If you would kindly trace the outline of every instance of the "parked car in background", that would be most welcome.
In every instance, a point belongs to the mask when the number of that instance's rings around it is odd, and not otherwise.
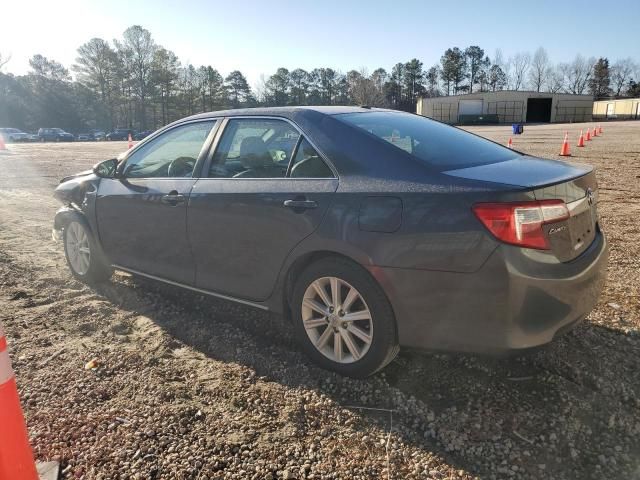
[[[521,351],[546,344],[578,324],[595,307],[606,277],[608,249],[598,218],[598,191],[595,172],[590,166],[532,157],[447,125],[413,114],[380,109],[348,107],[249,108],[200,114],[171,124],[120,156],[94,166],[94,170],[63,179],[54,194],[64,205],[54,219],[54,238],[62,238],[68,266],[75,277],[88,282],[104,281],[116,269],[284,315],[303,349],[322,367],[360,378],[380,370],[394,358],[400,346],[432,350],[498,353]]]
[[[38,132],[29,132],[27,135],[27,140],[25,141],[31,142],[35,142],[39,141],[39,137],[37,133]]]
[[[100,130],[95,130],[91,130],[91,134],[92,133],[95,140],[98,141],[103,141],[106,139],[106,135],[104,131]]]
[[[28,141],[28,135],[27,133],[15,128],[0,128],[0,134],[3,138],[4,142],[23,142]]]
[[[79,133],[76,138],[77,138],[77,141],[94,141],[96,140],[94,134],[89,132],[90,133]]]
[[[134,131],[130,129],[122,129],[120,128],[106,134],[106,140],[113,141],[120,140],[118,141],[127,140],[131,133],[132,137],[136,134]]]
[[[143,139],[150,135],[150,134],[154,132],[150,130],[146,130],[141,132],[136,133],[133,137],[133,139],[138,141]]]
[[[75,140],[75,137],[71,134],[59,128],[40,128],[38,132],[38,137],[41,142],[58,142],[65,141],[67,142]]]

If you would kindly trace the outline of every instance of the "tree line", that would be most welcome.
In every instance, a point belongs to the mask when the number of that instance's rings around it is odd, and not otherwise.
[[[327,67],[310,70],[278,68],[274,74],[264,77],[252,89],[242,71],[235,70],[224,76],[211,65],[183,65],[174,52],[156,43],[149,31],[135,24],[124,31],[122,38],[110,42],[96,37],[78,47],[76,60],[70,70],[55,60],[36,54],[29,61],[31,69],[27,75],[17,76],[0,72],[0,125],[32,130],[42,126],[56,126],[76,132],[84,129],[126,127],[140,130],[155,129],[179,118],[199,112],[241,107],[303,105],[367,105],[414,111],[419,97],[503,90],[532,90],[540,92],[590,94],[597,98],[612,96],[640,96],[640,68],[631,58],[620,59],[611,64],[607,58],[586,58],[578,54],[572,62],[552,64],[544,48],[538,48],[533,55],[523,51],[505,59],[499,49],[491,59],[480,46],[446,49],[438,64],[426,68],[418,58],[394,65],[390,71],[380,68],[370,72],[365,69],[342,72]],[[9,59],[0,57],[0,70]]]

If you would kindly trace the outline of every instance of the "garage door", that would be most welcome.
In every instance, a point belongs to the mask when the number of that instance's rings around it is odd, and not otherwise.
[[[606,117],[609,118],[614,117],[615,115],[615,110],[614,103],[608,103],[607,106]]]
[[[459,115],[482,115],[483,99],[476,100],[466,99],[468,100],[459,100]]]

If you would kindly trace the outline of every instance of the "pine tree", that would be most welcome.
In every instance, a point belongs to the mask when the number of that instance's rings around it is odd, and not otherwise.
[[[590,92],[596,99],[608,96],[610,93],[610,79],[609,62],[607,58],[599,58],[597,62],[594,64],[591,76],[589,80],[589,88]]]

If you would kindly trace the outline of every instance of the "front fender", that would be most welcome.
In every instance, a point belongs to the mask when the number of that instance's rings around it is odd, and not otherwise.
[[[71,206],[64,206],[59,209],[56,213],[54,218],[54,222],[53,229],[56,231],[62,231],[72,220],[76,220],[86,225],[90,230],[91,228],[83,213],[79,211],[75,208]]]
[[[63,206],[56,213],[53,224],[52,237],[55,242],[62,241],[63,237],[63,231],[71,221],[77,221],[83,224],[92,235],[98,255],[103,263],[107,265],[111,265],[111,261],[105,253],[103,249],[95,229],[87,218],[84,213],[73,206]]]

